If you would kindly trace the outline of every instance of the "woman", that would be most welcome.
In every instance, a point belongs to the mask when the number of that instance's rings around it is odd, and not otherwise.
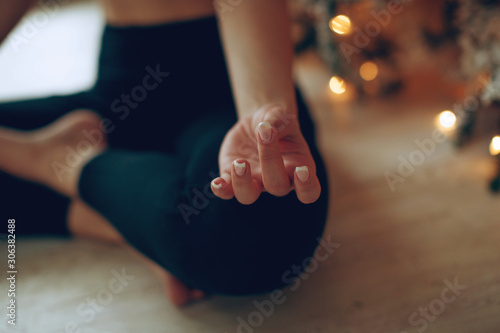
[[[8,194],[2,218],[16,218],[17,234],[53,234],[92,237],[107,241],[126,242],[155,263],[165,273],[170,299],[180,306],[207,293],[238,295],[267,292],[293,282],[286,272],[293,266],[295,278],[316,249],[325,224],[328,198],[326,173],[315,143],[313,125],[306,108],[292,81],[292,52],[285,1],[254,0],[250,1],[172,0],[102,0],[107,22],[103,35],[97,82],[92,89],[78,94],[0,104],[0,183]],[[0,11],[0,38],[4,38],[33,1],[2,1]]]

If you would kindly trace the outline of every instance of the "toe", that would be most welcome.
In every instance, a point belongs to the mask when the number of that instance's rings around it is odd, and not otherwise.
[[[172,275],[168,274],[166,283],[167,295],[170,300],[174,305],[178,306],[182,306],[187,304],[191,298],[190,295],[190,291],[188,287],[178,279]]]
[[[197,300],[202,299],[206,297],[206,295],[203,291],[195,289],[193,290],[191,290],[190,295],[191,299]]]

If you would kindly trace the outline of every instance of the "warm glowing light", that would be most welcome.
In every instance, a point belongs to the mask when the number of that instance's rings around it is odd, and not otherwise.
[[[337,94],[341,94],[345,92],[346,90],[346,85],[345,81],[341,78],[336,76],[334,76],[330,79],[329,86],[331,90],[331,91]]]
[[[370,61],[367,61],[362,64],[359,71],[361,77],[366,81],[370,81],[376,78],[378,74],[378,68],[376,64]]]
[[[338,15],[331,19],[329,25],[331,30],[338,34],[342,35],[350,33],[351,29],[351,22],[349,18],[347,16],[343,15]]]
[[[455,127],[457,120],[456,116],[452,111],[446,110],[442,112],[441,112],[438,117],[439,123],[440,128],[443,130],[453,130]]]
[[[490,154],[494,156],[500,155],[500,136],[495,136],[492,140],[490,146],[489,151],[490,149]]]

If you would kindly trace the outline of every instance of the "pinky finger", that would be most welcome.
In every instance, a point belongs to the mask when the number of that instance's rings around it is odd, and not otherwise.
[[[231,184],[227,182],[224,178],[220,177],[218,177],[213,180],[212,179],[211,186],[212,192],[218,197],[222,199],[228,200],[233,198],[234,197],[234,193]]]

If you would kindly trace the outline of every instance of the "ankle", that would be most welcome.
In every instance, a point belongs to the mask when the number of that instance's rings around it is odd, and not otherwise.
[[[123,237],[109,221],[96,211],[85,203],[80,198],[72,200],[68,210],[67,219],[67,226],[73,236],[95,239],[116,244],[122,244],[126,242]]]

